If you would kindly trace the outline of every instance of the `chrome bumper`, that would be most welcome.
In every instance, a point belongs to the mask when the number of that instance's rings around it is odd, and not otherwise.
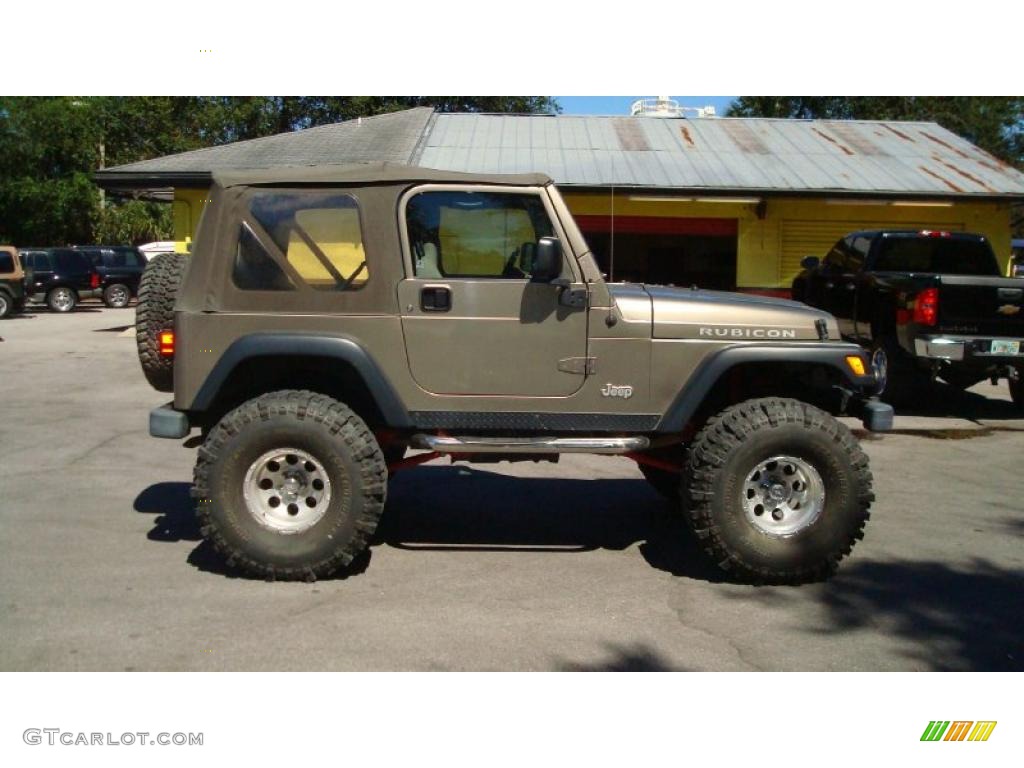
[[[953,336],[925,337],[914,338],[914,352],[917,357],[958,362],[968,358],[1024,358],[1024,339],[1012,337],[973,336],[967,337]],[[1020,352],[1016,355],[990,352],[992,341],[1015,341],[1020,343]]]

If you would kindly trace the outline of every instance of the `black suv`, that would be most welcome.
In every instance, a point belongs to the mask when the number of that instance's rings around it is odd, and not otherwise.
[[[26,287],[26,291],[33,299],[44,300],[52,311],[64,313],[73,310],[80,300],[101,296],[101,277],[86,254],[71,248],[29,249],[20,251],[25,270],[31,270],[32,280]]]
[[[87,255],[100,276],[102,297],[106,305],[113,308],[123,308],[127,306],[132,297],[137,295],[139,282],[146,265],[146,258],[137,248],[130,246],[75,246],[75,250],[79,251]]]

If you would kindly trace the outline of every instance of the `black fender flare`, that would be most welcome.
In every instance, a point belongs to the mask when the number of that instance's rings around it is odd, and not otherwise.
[[[249,334],[234,341],[223,354],[200,387],[189,410],[203,412],[211,406],[221,388],[238,365],[249,359],[270,356],[302,356],[328,358],[350,364],[362,378],[388,426],[396,428],[408,428],[414,425],[405,406],[375,361],[357,341],[347,336],[282,332]]]
[[[871,394],[875,387],[875,381],[863,349],[856,344],[835,342],[827,343],[762,343],[729,346],[705,358],[676,396],[658,424],[657,432],[681,432],[721,376],[736,366],[749,363],[794,363],[825,366],[835,369],[847,383],[852,393]],[[865,376],[857,376],[846,363],[845,358],[852,355],[860,357],[865,365]]]

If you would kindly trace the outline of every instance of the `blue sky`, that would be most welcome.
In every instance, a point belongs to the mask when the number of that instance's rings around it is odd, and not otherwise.
[[[563,114],[618,115],[629,115],[630,106],[637,98],[653,98],[653,96],[600,96],[596,97],[558,96],[557,98],[563,109]],[[671,96],[683,105],[691,107],[715,106],[718,114],[723,115],[731,101],[737,98],[732,96]]]

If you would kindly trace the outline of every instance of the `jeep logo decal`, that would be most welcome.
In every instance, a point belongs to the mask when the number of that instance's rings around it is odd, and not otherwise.
[[[606,397],[620,397],[624,399],[629,399],[633,394],[633,387],[630,385],[615,385],[608,383],[601,390],[602,395]]]
[[[775,329],[732,327],[707,327],[701,326],[698,334],[703,337],[757,338],[796,338],[796,329]]]

